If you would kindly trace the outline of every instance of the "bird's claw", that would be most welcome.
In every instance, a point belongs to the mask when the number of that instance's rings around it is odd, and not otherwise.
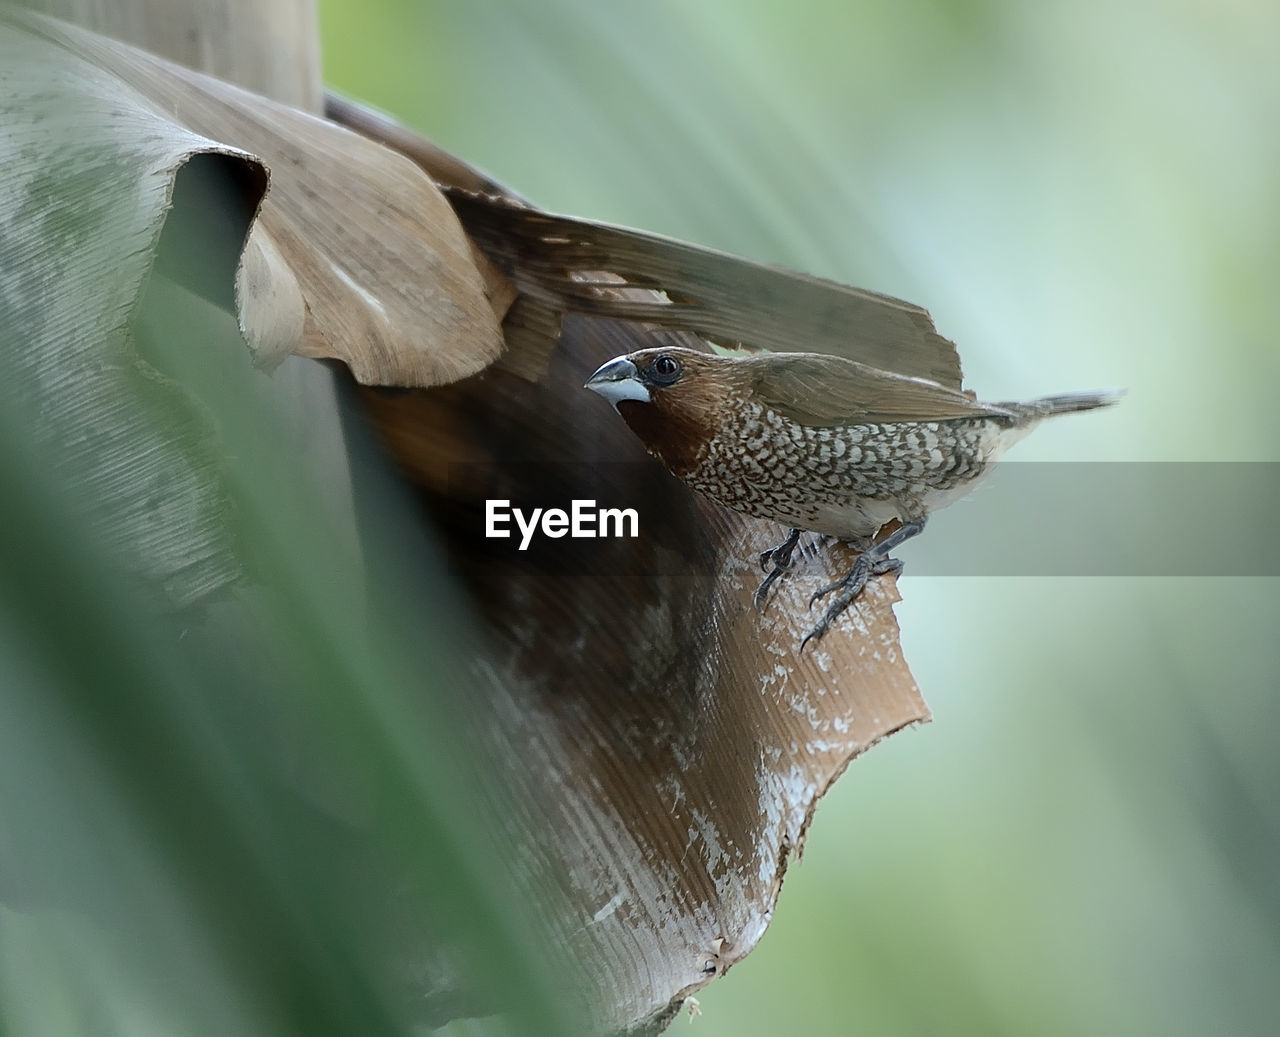
[[[821,638],[826,631],[828,625],[825,616],[803,639],[798,650],[802,653],[810,640]]]
[[[791,566],[792,554],[802,531],[793,528],[783,543],[762,553],[759,560],[763,571],[771,560],[774,566],[767,574],[754,595],[754,605],[757,611],[762,611],[769,588],[782,572]]]
[[[753,600],[756,611],[761,613],[767,596],[768,590],[771,585],[783,571],[779,566],[768,573],[757,589]]]
[[[867,553],[863,553],[858,556],[849,572],[843,577],[829,584],[819,588],[811,595],[808,605],[810,610],[819,599],[836,590],[847,590],[850,595],[850,599],[863,589],[871,574],[873,558]]]
[[[904,566],[900,559],[889,557],[877,557],[869,551],[859,556],[848,574],[841,579],[818,589],[810,598],[810,608],[822,597],[836,590],[840,592],[827,609],[822,618],[801,642],[800,649],[801,653],[809,641],[821,638],[830,626],[849,606],[863,590],[871,577],[890,573],[899,574]]]

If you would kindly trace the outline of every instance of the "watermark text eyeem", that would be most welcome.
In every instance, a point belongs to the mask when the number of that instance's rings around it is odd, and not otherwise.
[[[575,538],[639,537],[639,515],[635,509],[597,508],[595,499],[573,499],[569,512],[556,508],[534,508],[528,513],[512,507],[509,499],[488,499],[486,503],[485,535],[489,538],[509,538],[514,535],[511,527],[512,519],[520,534],[519,550],[526,551],[534,535],[540,529],[542,535],[555,539],[567,536]]]

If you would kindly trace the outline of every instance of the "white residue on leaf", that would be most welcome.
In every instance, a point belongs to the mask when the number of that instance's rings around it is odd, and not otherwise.
[[[330,267],[334,274],[348,287],[361,298],[368,307],[382,317],[386,318],[386,310],[381,300],[353,278],[342,267],[330,259]]]
[[[805,751],[811,755],[826,754],[836,754],[847,755],[856,748],[856,743],[842,740],[837,741],[823,740],[813,740],[805,743]]]
[[[595,913],[592,919],[593,924],[598,923],[611,916],[624,901],[625,897],[622,892],[618,892],[602,907]]]
[[[798,842],[809,806],[818,794],[818,787],[799,764],[793,762],[786,771],[775,771],[761,765],[757,774],[759,793],[759,812],[764,822],[762,829],[762,841],[759,847],[759,880],[765,888],[770,888],[776,878],[782,846],[794,847]],[[792,752],[796,753],[799,747],[793,743]]]

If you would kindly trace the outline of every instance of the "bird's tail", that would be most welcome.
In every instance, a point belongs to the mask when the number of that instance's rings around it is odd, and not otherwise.
[[[1030,402],[998,405],[1013,412],[1019,420],[1019,424],[1029,424],[1055,415],[1092,410],[1114,404],[1125,395],[1125,390],[1104,390],[1100,391],[1065,394],[1045,397]]]

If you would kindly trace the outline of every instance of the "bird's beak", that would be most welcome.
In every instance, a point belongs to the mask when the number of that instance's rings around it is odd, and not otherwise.
[[[621,400],[633,400],[641,402],[651,402],[651,394],[649,388],[642,381],[638,370],[634,363],[626,357],[618,357],[601,366],[586,382],[584,387],[596,392],[613,403],[616,408]]]

